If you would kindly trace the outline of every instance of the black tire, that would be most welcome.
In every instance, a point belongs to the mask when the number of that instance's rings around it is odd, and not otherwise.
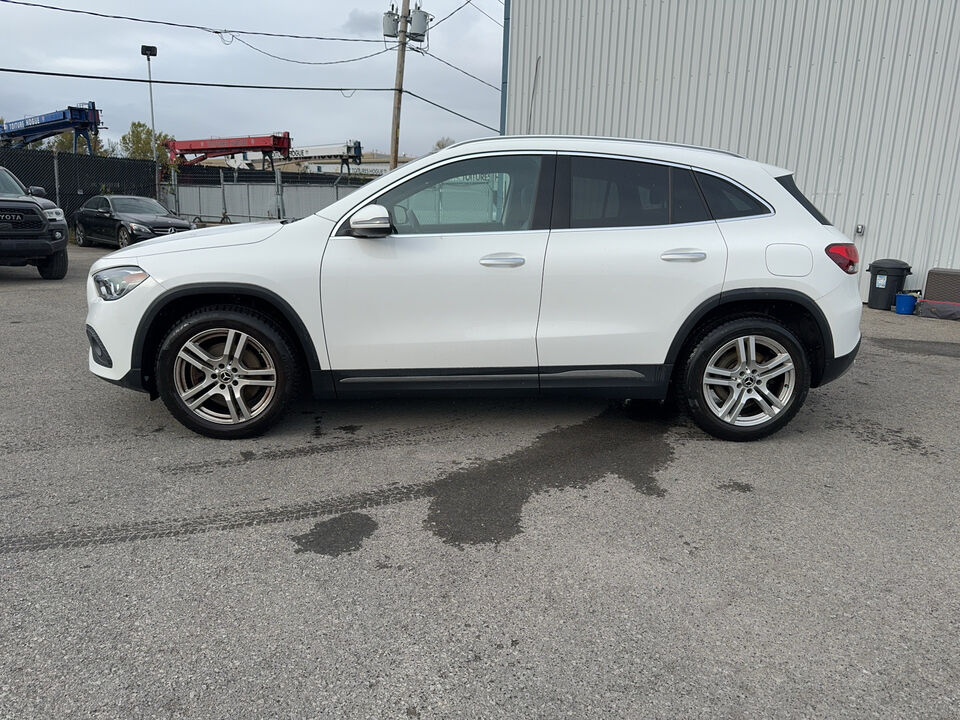
[[[123,248],[128,247],[132,242],[132,236],[129,230],[125,227],[121,226],[118,231],[117,238],[118,247]]]
[[[155,365],[155,374],[158,393],[171,413],[185,426],[201,434],[218,439],[236,439],[262,434],[280,417],[295,394],[300,374],[293,346],[283,331],[266,316],[242,306],[219,305],[202,308],[182,318],[173,325],[162,341]],[[218,336],[230,331],[246,334],[245,353],[238,366],[244,368],[236,377],[241,385],[220,382],[224,376],[228,378],[235,361],[222,354],[228,339],[218,346]],[[199,365],[186,361],[180,354],[189,340],[213,357],[219,352],[220,356],[208,363],[203,359]],[[181,395],[193,401],[210,396],[195,409],[191,409]],[[258,377],[265,378],[244,387],[244,377],[249,381]],[[261,384],[275,380],[272,392]],[[247,411],[251,417],[244,421],[242,411]],[[201,357],[192,352],[193,359]]]
[[[85,229],[82,224],[78,222],[75,228],[75,242],[78,247],[84,247],[91,244],[87,237]]]
[[[37,268],[40,275],[43,279],[52,280],[58,280],[62,279],[66,276],[68,269],[68,257],[66,249],[62,249],[42,260],[37,263]]]
[[[706,331],[696,341],[684,361],[677,379],[677,390],[681,406],[701,429],[717,438],[735,441],[757,440],[776,432],[789,423],[804,404],[810,385],[810,363],[804,346],[792,331],[772,318],[746,317],[729,321]],[[708,365],[716,370],[707,375]]]

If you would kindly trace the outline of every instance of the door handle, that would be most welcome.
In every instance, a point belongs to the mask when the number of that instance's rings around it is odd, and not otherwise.
[[[486,267],[518,267],[525,264],[525,258],[514,253],[495,253],[483,257],[479,260],[480,264]]]
[[[698,250],[682,249],[676,249],[664,252],[660,255],[660,259],[664,261],[677,262],[699,262],[705,260],[707,256],[706,252]]]

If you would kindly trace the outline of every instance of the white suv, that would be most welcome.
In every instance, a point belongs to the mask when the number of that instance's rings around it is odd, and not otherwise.
[[[529,136],[484,139],[451,146],[371,182],[345,198],[300,221],[213,228],[147,240],[96,261],[88,282],[89,369],[104,379],[160,397],[182,424],[211,437],[234,438],[258,434],[276,420],[307,379],[315,398],[478,392],[582,393],[608,397],[664,400],[672,387],[697,425],[720,439],[753,440],[782,428],[799,410],[809,389],[833,380],[851,365],[859,347],[861,303],[856,279],[858,252],[799,192],[789,171],[722,152],[686,146],[616,139]]]

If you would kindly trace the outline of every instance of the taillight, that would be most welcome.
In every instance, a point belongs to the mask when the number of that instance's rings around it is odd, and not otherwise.
[[[857,264],[859,261],[859,255],[856,246],[852,243],[836,243],[828,246],[825,249],[826,254],[847,274],[855,274],[857,271]]]

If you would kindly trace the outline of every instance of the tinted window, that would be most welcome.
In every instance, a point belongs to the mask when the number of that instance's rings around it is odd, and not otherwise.
[[[110,205],[108,200],[104,197],[100,197],[95,208],[98,210],[106,211],[110,211]]]
[[[99,204],[101,199],[99,196],[95,196],[84,203],[83,208],[89,210],[96,210]]]
[[[0,168],[0,194],[18,196],[24,194],[24,190],[14,176],[5,169]]]
[[[731,183],[712,175],[697,172],[696,177],[713,217],[718,220],[769,214],[770,210],[762,203],[751,195]]]
[[[800,190],[796,184],[793,175],[787,175],[776,178],[781,185],[816,219],[822,224],[827,225],[831,225],[830,221],[826,218]]]
[[[631,160],[585,157],[562,158],[560,180],[566,187],[559,188],[555,226],[576,228],[652,226],[709,220],[710,216],[690,171],[684,169]]]
[[[515,231],[532,229],[541,167],[541,158],[537,156],[502,156],[465,160],[446,165],[420,175],[381,195],[375,202],[387,208],[398,234]]]
[[[700,222],[710,220],[711,216],[694,179],[692,171],[680,168],[671,168],[671,191],[672,223],[683,223]]]
[[[669,167],[627,160],[585,157],[573,157],[570,161],[570,227],[575,228],[661,225],[669,223]]]
[[[144,214],[157,214],[164,215],[168,214],[167,209],[153,199],[147,198],[134,197],[130,198],[115,198],[112,200],[115,211],[121,213]]]

